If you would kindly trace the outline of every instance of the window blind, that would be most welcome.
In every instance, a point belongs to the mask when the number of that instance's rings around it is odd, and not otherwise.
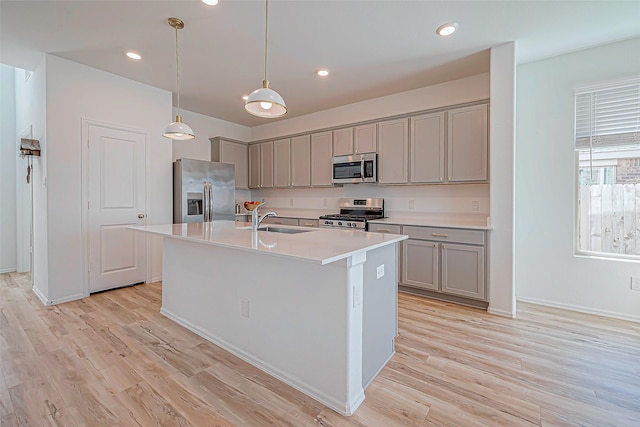
[[[610,85],[604,85],[576,90],[575,101],[575,142],[576,150],[640,145],[640,77]]]

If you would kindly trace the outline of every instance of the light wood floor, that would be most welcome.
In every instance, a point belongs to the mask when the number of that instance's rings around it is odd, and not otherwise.
[[[98,294],[87,299],[45,308],[30,290],[29,275],[5,274],[0,275],[0,358],[0,426],[26,425],[211,426],[239,425],[332,426],[574,426],[640,426],[640,325],[524,304],[519,305],[519,320],[505,319],[477,310],[401,294],[399,300],[399,334],[396,354],[366,391],[366,400],[353,417],[343,417],[159,315],[161,288],[160,282]]]

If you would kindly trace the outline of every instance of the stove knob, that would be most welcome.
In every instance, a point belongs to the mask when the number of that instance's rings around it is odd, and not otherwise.
[[[352,225],[351,226],[355,228],[357,225],[356,223],[352,223]]]
[[[340,226],[342,226],[342,222],[340,222],[336,223]]]
[[[352,226],[350,225],[352,224],[347,222],[346,225],[348,227]]]
[[[331,223],[331,221],[327,221],[329,220],[325,221],[324,222],[325,225],[330,225]]]

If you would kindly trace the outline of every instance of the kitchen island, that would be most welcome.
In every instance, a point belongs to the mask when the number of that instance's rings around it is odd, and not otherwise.
[[[163,235],[163,262],[162,313],[178,323],[344,415],[351,415],[364,399],[364,390],[393,355],[397,321],[397,242],[406,239],[404,235],[368,233],[364,231],[286,227],[254,232],[231,221],[214,221],[206,223],[143,226],[133,229]]]

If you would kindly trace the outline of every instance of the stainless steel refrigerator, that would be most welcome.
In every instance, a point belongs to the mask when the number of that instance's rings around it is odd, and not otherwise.
[[[235,165],[191,159],[179,159],[174,162],[173,174],[174,192],[174,208],[173,223],[184,223],[207,222],[220,219],[229,220],[235,220]]]

